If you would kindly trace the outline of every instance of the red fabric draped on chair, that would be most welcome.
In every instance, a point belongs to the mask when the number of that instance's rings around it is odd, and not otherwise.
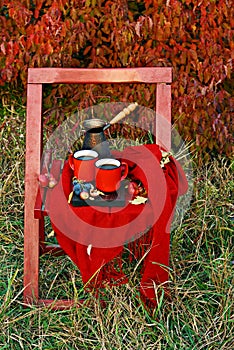
[[[140,292],[143,300],[156,304],[154,284],[166,286],[168,279],[169,253],[170,243],[170,225],[172,220],[177,198],[187,191],[187,181],[185,175],[178,162],[170,155],[170,161],[161,169],[160,164],[162,153],[157,145],[141,145],[143,146],[128,147],[122,152],[113,152],[114,157],[125,161],[129,164],[129,178],[140,180],[148,192],[148,201],[144,204],[136,205],[129,203],[129,198],[126,198],[126,205],[122,208],[111,208],[101,209],[97,207],[73,207],[66,202],[71,190],[71,181],[73,174],[69,166],[65,164],[59,184],[49,193],[48,203],[49,213],[58,242],[66,253],[79,268],[84,283],[88,289],[95,288],[102,288],[107,284],[116,284],[125,283],[128,279],[122,268],[122,257],[125,245],[130,250],[129,262],[133,263],[132,255],[137,261],[144,256],[141,272]],[[154,182],[153,192],[148,186]],[[77,217],[77,225],[75,225],[74,217]],[[86,251],[90,244],[90,252]]]

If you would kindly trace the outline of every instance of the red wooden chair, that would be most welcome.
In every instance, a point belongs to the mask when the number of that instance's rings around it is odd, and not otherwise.
[[[65,300],[42,300],[39,296],[39,258],[41,254],[50,251],[57,253],[62,248],[44,244],[45,237],[44,232],[44,220],[43,209],[37,195],[38,191],[38,176],[41,170],[41,158],[43,146],[42,141],[43,130],[42,117],[42,88],[43,84],[61,83],[74,84],[92,84],[145,83],[156,84],[156,111],[155,115],[156,131],[156,143],[160,145],[166,150],[170,150],[171,136],[171,96],[172,68],[166,67],[153,67],[149,68],[103,68],[99,69],[67,68],[33,68],[28,70],[27,101],[26,151],[25,188],[25,212],[24,235],[24,301],[25,305],[34,303],[36,304],[53,305],[54,308],[60,308],[69,307],[73,301]],[[165,118],[168,121],[162,126],[157,117],[159,115]],[[61,166],[58,164],[54,164],[55,168]]]

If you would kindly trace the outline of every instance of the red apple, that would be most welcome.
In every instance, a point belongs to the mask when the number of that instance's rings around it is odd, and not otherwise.
[[[39,182],[42,187],[47,187],[49,183],[49,181],[48,176],[44,174],[40,174],[38,178]]]
[[[84,200],[88,199],[89,197],[89,195],[87,191],[82,191],[80,194],[80,198]]]
[[[128,186],[128,193],[133,196],[136,196],[139,192],[138,186],[136,182],[132,181],[131,181]]]
[[[49,181],[49,185],[48,183],[49,188],[51,188],[55,187],[55,186],[57,183],[56,179],[51,175]]]

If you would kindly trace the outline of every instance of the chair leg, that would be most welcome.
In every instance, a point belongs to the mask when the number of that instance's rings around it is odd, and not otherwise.
[[[25,200],[24,245],[24,299],[25,303],[31,303],[38,300],[39,251],[39,220],[34,218],[34,207],[37,195],[38,181],[38,175],[40,172],[40,162],[42,145],[41,141],[42,129],[41,120],[37,117],[41,115],[42,97],[42,84],[28,84],[27,97],[27,111],[26,134],[26,146],[25,169]]]
[[[24,246],[24,302],[27,304],[31,304],[38,301],[39,294],[39,235],[39,221],[34,219],[34,223],[26,217],[25,220]]]

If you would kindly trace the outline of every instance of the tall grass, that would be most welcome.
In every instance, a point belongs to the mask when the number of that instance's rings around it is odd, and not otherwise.
[[[160,287],[155,287],[155,293],[158,298],[158,306],[152,314],[147,312],[139,300],[139,272],[126,262],[125,266],[129,279],[129,283],[119,287],[105,289],[103,297],[106,301],[105,309],[91,294],[86,296],[87,300],[82,307],[74,307],[69,310],[55,311],[45,307],[23,307],[22,301],[23,283],[23,204],[24,197],[25,108],[15,101],[14,105],[4,100],[1,112],[1,180],[0,264],[0,349],[92,349],[173,350],[230,350],[234,348],[233,301],[233,270],[234,266],[233,247],[233,207],[231,195],[233,190],[232,166],[230,160],[220,157],[200,168],[194,165],[194,187],[191,205],[183,221],[172,231],[170,282],[171,299],[162,298],[159,292]],[[41,258],[40,273],[40,291],[43,297],[61,297],[65,295],[77,299],[84,294],[79,272],[67,256],[55,257],[47,255]]]

